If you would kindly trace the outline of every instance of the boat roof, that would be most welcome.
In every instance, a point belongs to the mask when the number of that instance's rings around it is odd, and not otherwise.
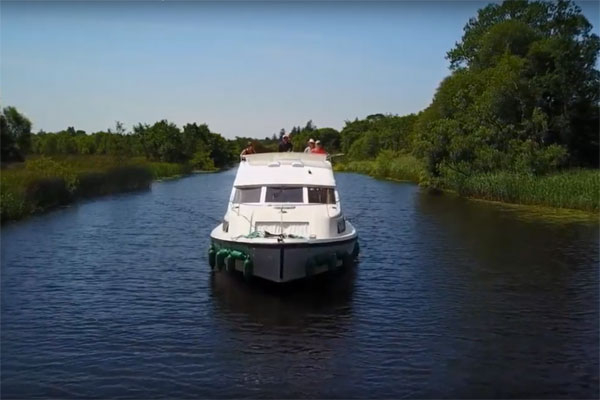
[[[323,154],[283,152],[281,153],[266,153],[245,155],[245,161],[241,161],[238,170],[234,183],[235,187],[246,186],[279,185],[298,185],[303,186],[310,185],[335,187],[335,181],[331,164]]]

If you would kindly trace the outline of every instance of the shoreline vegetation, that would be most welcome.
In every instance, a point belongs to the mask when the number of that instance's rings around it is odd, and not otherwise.
[[[1,223],[22,219],[28,216],[45,212],[84,199],[138,190],[148,189],[154,180],[184,176],[196,171],[188,164],[149,161],[141,157],[137,157],[123,160],[110,156],[73,156],[53,158],[42,156],[29,158],[24,162],[2,169],[0,185]],[[219,170],[214,168],[205,172],[215,172]]]
[[[449,179],[439,180],[433,184],[429,181],[423,164],[412,155],[400,154],[393,157],[381,155],[374,160],[342,162],[335,163],[335,171],[361,173],[381,179],[412,182],[431,189],[452,192],[467,198],[512,204],[549,207],[563,209],[578,210],[593,213],[600,211],[600,171],[593,169],[569,169],[542,176],[505,172],[498,172],[464,177],[456,175],[454,180]]]
[[[465,25],[462,38],[445,54],[449,64],[449,75],[441,81],[429,106],[417,113],[407,115],[371,114],[362,119],[347,120],[341,131],[327,127],[318,128],[309,120],[305,126],[294,126],[289,133],[295,152],[302,152],[310,139],[320,140],[328,154],[343,154],[334,158],[336,170],[365,173],[376,177],[415,182],[434,191],[449,191],[465,197],[515,204],[536,205],[598,213],[600,209],[600,72],[596,68],[600,47],[600,38],[592,32],[592,26],[573,1],[527,1],[514,0],[485,5]],[[188,123],[181,128],[165,119],[152,124],[138,124],[128,131],[118,120],[112,130],[90,133],[70,127],[57,133],[31,132],[32,123],[13,107],[4,107],[0,113],[1,157],[3,166],[0,178],[1,221],[20,218],[83,198],[148,187],[153,179],[182,175],[195,170],[221,170],[238,162],[240,151],[252,142],[257,153],[275,151],[286,129],[261,139],[242,137],[228,139],[210,130],[206,124]]]
[[[2,170],[0,184],[1,221],[5,223],[52,210],[79,200],[132,191],[148,189],[153,181],[178,178],[196,172],[217,172],[223,169],[197,170],[186,164],[147,161],[143,156],[123,160],[110,156],[72,156],[53,158],[40,156],[30,158],[23,163],[15,164]],[[577,210],[596,213],[600,210],[600,171],[588,169],[571,169],[540,177],[504,172],[474,176],[453,181],[436,182],[435,186],[430,183],[423,163],[410,154],[396,154],[382,153],[374,160],[334,162],[335,171],[361,173],[381,179],[410,182],[431,189],[455,193],[462,197],[503,203]]]
[[[88,134],[73,127],[54,133],[40,132],[32,134],[30,121],[13,107],[5,107],[0,114],[2,141],[2,168],[0,174],[0,223],[20,219],[86,198],[149,188],[153,180],[169,178],[190,174],[195,171],[213,172],[227,168],[237,162],[239,153],[246,139],[227,140],[218,133],[211,132],[206,124],[186,124],[182,129],[167,120],[158,121],[152,125],[137,124],[130,133],[117,120],[115,129]]]

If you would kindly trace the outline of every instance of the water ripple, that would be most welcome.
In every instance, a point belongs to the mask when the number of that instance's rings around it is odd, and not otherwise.
[[[13,398],[198,398],[263,397],[267,398],[534,397],[595,397],[598,393],[599,312],[598,224],[554,218],[550,224],[539,218],[521,218],[515,209],[423,193],[414,185],[387,182],[350,174],[337,175],[345,212],[359,229],[361,252],[358,267],[318,280],[281,288],[255,283],[250,285],[235,276],[209,273],[205,257],[209,232],[223,213],[235,171],[155,183],[150,191],[106,197],[6,226],[2,231],[1,328],[2,397]]]

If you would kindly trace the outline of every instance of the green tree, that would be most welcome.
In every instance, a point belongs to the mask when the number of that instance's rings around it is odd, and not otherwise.
[[[340,133],[336,130],[332,128],[306,129],[302,129],[298,128],[297,133],[292,136],[292,142],[294,146],[294,151],[302,152],[307,147],[307,143],[310,138],[321,141],[326,151],[330,153],[339,151],[340,145]],[[306,125],[312,126],[312,120]]]
[[[197,125],[196,122],[192,124],[187,124],[183,127],[182,138],[183,154],[186,159],[197,158],[199,153],[202,154],[210,154],[210,149],[209,144],[211,132],[206,124]]]
[[[361,136],[358,140],[354,141],[352,145],[349,150],[349,155],[351,159],[356,160],[361,160],[373,158],[378,154],[381,149],[379,141],[377,135],[372,135],[366,134]]]
[[[304,128],[302,129],[305,131],[313,131],[317,129],[317,127],[313,124],[312,120],[309,120],[306,124]]]
[[[1,156],[3,161],[9,161],[22,160],[25,154],[31,150],[31,123],[29,119],[20,113],[15,107],[10,106],[4,108],[0,114]]]
[[[390,150],[393,152],[403,151],[407,152],[411,150],[413,126],[418,118],[413,114],[404,116],[377,114],[367,116],[364,120],[347,121],[345,126],[341,132],[339,142],[342,152],[351,154],[362,159],[375,157],[380,150]]]
[[[600,47],[600,38],[591,32],[592,27],[576,5],[570,1],[547,2],[541,1],[528,2],[524,1],[506,1],[501,4],[491,4],[478,11],[477,17],[470,20],[465,27],[462,39],[447,55],[455,74],[464,68],[473,74],[507,63],[509,55],[517,58],[510,62],[519,65],[518,77],[513,79],[519,88],[518,96],[513,102],[521,114],[518,123],[530,124],[534,109],[545,115],[546,129],[542,136],[544,145],[556,144],[564,147],[569,151],[571,164],[598,165],[598,139],[600,87],[600,74],[595,67]],[[507,110],[502,101],[509,103],[508,96],[501,96],[495,110],[500,114]]]
[[[182,162],[186,160],[186,156],[183,149],[181,132],[175,124],[171,123],[166,120],[162,120],[151,126],[139,124],[134,129],[135,134],[139,135],[141,141],[147,158],[151,160],[170,162]]]
[[[215,133],[211,133],[208,144],[210,149],[210,156],[214,163],[215,167],[220,168],[230,165],[235,161],[238,161],[239,153],[235,147],[235,144],[227,141],[224,137],[220,135]]]

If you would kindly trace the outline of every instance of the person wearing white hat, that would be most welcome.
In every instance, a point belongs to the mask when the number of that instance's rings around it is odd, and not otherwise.
[[[315,140],[311,138],[308,141],[308,146],[305,148],[304,153],[311,153],[312,150],[315,146]]]
[[[320,140],[317,140],[315,143],[315,147],[316,148],[312,149],[311,153],[316,154],[327,154],[327,153],[323,147],[323,146]]]

